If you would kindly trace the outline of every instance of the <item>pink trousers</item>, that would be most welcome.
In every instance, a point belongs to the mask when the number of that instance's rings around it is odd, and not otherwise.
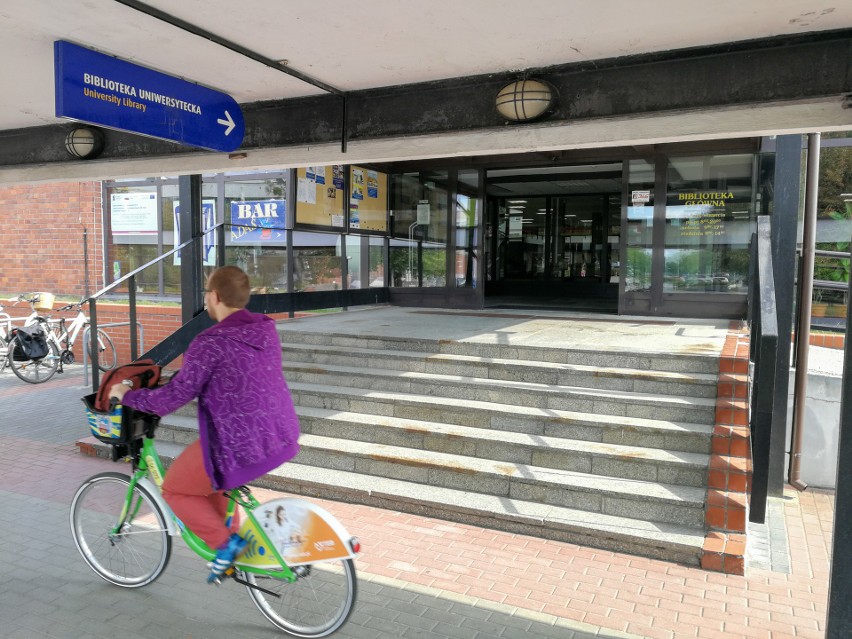
[[[163,495],[171,508],[184,524],[213,549],[217,548],[227,541],[231,533],[237,531],[239,527],[238,511],[235,511],[231,527],[225,526],[225,521],[228,499],[221,491],[214,490],[204,467],[200,441],[195,441],[179,455],[168,469],[162,488]]]

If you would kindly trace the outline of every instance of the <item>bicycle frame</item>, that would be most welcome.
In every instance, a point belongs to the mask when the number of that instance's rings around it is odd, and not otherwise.
[[[131,506],[138,510],[140,503],[132,506],[133,491],[138,484],[143,484],[155,498],[166,517],[170,536],[181,536],[191,550],[207,561],[212,561],[217,553],[188,528],[173,512],[163,497],[161,491],[165,470],[156,449],[153,438],[144,437],[142,440],[138,463],[131,477],[124,508],[116,526],[112,532],[117,535],[122,524],[127,520]],[[232,517],[238,504],[242,506],[247,519],[241,526],[240,533],[247,539],[254,537],[255,552],[250,554],[248,561],[237,560],[234,567],[239,570],[272,577],[290,582],[296,581],[297,576],[289,567],[254,516],[253,510],[261,505],[250,493],[246,499],[241,499],[235,490],[229,493],[230,500],[227,511],[227,521]],[[251,558],[258,555],[265,556],[270,552],[276,569],[252,564]]]
[[[66,328],[65,323],[65,317],[59,320],[61,333],[57,337],[57,342],[65,342],[65,348],[69,350],[72,349],[77,337],[82,329],[89,321],[80,308],[76,316]]]

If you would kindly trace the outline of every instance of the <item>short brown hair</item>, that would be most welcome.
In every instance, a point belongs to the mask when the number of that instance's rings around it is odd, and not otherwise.
[[[250,285],[248,276],[243,270],[235,266],[226,266],[215,269],[207,279],[207,289],[217,292],[222,303],[231,308],[242,309],[247,305],[250,297]]]

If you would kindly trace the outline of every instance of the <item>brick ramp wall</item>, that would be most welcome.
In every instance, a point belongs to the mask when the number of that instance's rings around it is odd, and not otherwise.
[[[748,515],[748,495],[750,490],[751,466],[748,414],[748,390],[749,336],[747,330],[739,328],[739,322],[731,322],[721,357],[716,410],[716,423],[714,428],[705,511],[706,524],[708,528],[701,565],[708,570],[743,576],[745,569],[746,535]]]

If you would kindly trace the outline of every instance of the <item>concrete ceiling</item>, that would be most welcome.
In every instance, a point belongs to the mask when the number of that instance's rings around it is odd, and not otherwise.
[[[145,6],[232,43],[245,50],[345,92],[615,58],[782,36],[852,28],[852,2],[835,0],[643,0],[601,0],[595,3],[560,0],[365,0],[356,3],[329,0],[148,0]],[[0,47],[4,92],[0,101],[0,132],[62,123],[54,114],[53,42],[62,39],[228,93],[242,104],[325,94],[323,90],[233,50],[136,9],[137,0],[1,0],[0,11]],[[834,129],[852,127],[852,110],[841,111],[838,102],[735,107],[720,113],[672,113],[651,116],[592,120],[571,127],[542,125],[459,134],[420,136],[401,145],[394,138],[353,144],[344,156],[336,144],[253,150],[247,159],[234,160],[223,154],[192,153],[159,158],[0,168],[0,183],[274,168],[338,162],[362,162],[640,144],[812,130],[828,122]]]
[[[718,0],[711,2],[675,0],[602,0],[593,3],[552,0],[362,0],[354,3],[331,0],[148,0],[147,5],[237,44],[344,91],[517,70],[767,37],[852,27],[852,2],[833,0]],[[114,0],[4,0],[0,5],[0,51],[2,55],[4,96],[0,102],[0,130],[54,124],[53,41],[63,39],[229,93],[240,103],[315,95],[322,90]]]

